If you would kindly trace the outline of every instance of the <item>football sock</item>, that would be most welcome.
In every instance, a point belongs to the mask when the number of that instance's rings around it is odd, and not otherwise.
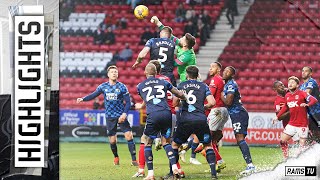
[[[145,144],[143,143],[140,144],[139,153],[139,167],[140,169],[144,169],[145,165],[145,159],[144,152]]]
[[[148,170],[153,170],[153,160],[152,147],[150,146],[145,146],[144,151],[145,158],[147,165]]]
[[[216,172],[216,166],[214,165],[216,165],[215,161],[216,163],[215,155],[213,149],[207,149],[206,152],[206,158],[211,170],[211,174],[212,176],[216,176],[217,175]]]
[[[216,162],[222,159],[222,158],[218,151],[217,146],[217,145],[212,143],[212,145],[216,158]]]
[[[116,144],[110,144],[111,150],[114,155],[114,157],[118,157],[117,146]]]
[[[136,151],[135,144],[133,140],[133,139],[129,140],[128,141],[128,148],[130,152],[132,160],[132,161],[136,161]]]
[[[193,141],[191,148],[192,152],[191,150],[191,158],[195,158],[196,157],[196,153],[193,151],[198,147],[199,143],[194,143]]]
[[[168,158],[170,162],[170,164],[176,164],[176,162],[177,162],[174,154],[174,150],[173,150],[171,145],[169,144],[164,145],[163,147],[165,150]]]
[[[243,157],[245,160],[247,164],[252,163],[252,161],[249,148],[245,140],[242,140],[238,143],[240,148],[243,155]]]
[[[283,153],[284,158],[288,158],[288,143],[285,141],[280,141],[280,146]]]
[[[191,148],[193,143],[193,139],[191,139],[188,141],[188,145],[186,150],[190,149]]]

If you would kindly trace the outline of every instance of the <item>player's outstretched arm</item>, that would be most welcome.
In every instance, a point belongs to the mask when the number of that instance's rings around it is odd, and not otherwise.
[[[83,98],[77,98],[77,103],[83,102]]]
[[[135,69],[142,61],[146,56],[150,50],[150,47],[145,46],[140,52],[136,61],[133,65],[132,68]]]
[[[186,95],[181,91],[180,91],[175,87],[173,87],[170,91],[177,97],[183,100],[186,100]]]
[[[206,98],[207,102],[208,103],[204,105],[205,110],[206,109],[209,109],[213,107],[214,105],[215,107],[216,102],[213,96],[214,95],[208,95]]]
[[[159,27],[160,31],[164,28],[164,26],[160,20],[159,20],[157,16],[153,16],[150,21],[155,24]],[[177,44],[179,43],[179,39],[172,34],[170,38],[172,40]]]
[[[77,103],[79,103],[83,101],[89,101],[95,98],[101,94],[101,92],[98,87],[94,92],[82,98],[78,98],[77,101]]]

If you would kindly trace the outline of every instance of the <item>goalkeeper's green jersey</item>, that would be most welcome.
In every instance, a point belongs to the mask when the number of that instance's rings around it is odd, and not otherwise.
[[[183,50],[181,46],[179,46],[179,39],[173,35],[171,35],[171,40],[173,40],[175,42],[176,46],[176,54],[177,58],[175,60],[175,66],[177,66],[179,77],[180,75],[180,82],[183,82],[187,80],[186,77],[186,70],[187,66],[192,65],[196,65],[196,57],[195,53],[193,49]],[[162,30],[164,26],[163,25],[159,27],[160,29],[161,30]]]
[[[177,58],[175,60],[175,66],[177,66],[179,77],[180,75],[180,82],[183,82],[187,80],[186,77],[186,70],[187,66],[192,65],[196,65],[196,57],[193,49],[183,50],[178,44],[176,47],[176,54]]]

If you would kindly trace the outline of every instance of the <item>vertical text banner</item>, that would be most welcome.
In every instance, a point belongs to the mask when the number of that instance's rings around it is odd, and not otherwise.
[[[14,20],[15,22],[15,33],[14,37],[15,47],[15,86],[15,124],[15,167],[44,167],[44,123],[45,115],[44,82],[45,78],[44,69],[45,62],[44,61],[44,16],[15,16]]]

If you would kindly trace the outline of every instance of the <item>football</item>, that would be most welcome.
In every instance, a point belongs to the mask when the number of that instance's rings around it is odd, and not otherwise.
[[[147,7],[143,5],[141,5],[137,6],[134,10],[134,14],[136,18],[140,20],[143,19],[149,15],[149,11]]]

